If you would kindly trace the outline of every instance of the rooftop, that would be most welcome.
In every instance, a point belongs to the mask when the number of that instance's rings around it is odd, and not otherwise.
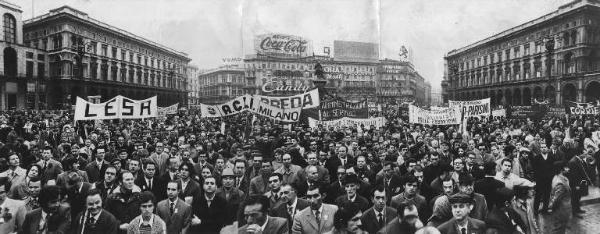
[[[501,32],[492,36],[476,42],[461,48],[452,50],[446,55],[447,57],[462,53],[469,50],[492,41],[518,32],[527,28],[541,23],[549,20],[558,16],[574,10],[581,8],[585,6],[595,6],[600,7],[600,0],[575,0],[571,2],[560,6],[557,10],[545,15],[517,26]]]
[[[105,23],[96,19],[89,17],[87,13],[81,11],[73,8],[67,5],[54,9],[48,10],[50,12],[24,21],[24,25],[34,23],[61,14],[67,14],[71,16],[93,24],[106,29],[123,35],[153,46],[155,46],[166,51],[182,56],[187,57],[187,54],[157,43],[124,30]]]

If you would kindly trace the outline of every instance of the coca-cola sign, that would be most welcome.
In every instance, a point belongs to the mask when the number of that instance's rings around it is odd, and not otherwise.
[[[309,53],[312,53],[312,46],[310,41],[297,36],[290,35],[276,34],[265,34],[261,35],[258,35],[255,40],[255,47],[257,54],[269,55],[277,57],[304,57],[309,55]]]

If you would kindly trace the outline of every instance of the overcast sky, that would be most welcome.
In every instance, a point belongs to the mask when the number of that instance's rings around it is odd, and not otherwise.
[[[415,66],[420,74],[431,83],[434,89],[439,88],[443,73],[443,57],[448,51],[462,47],[553,11],[571,0],[361,0],[7,0],[21,6],[24,20],[31,18],[32,14],[38,16],[63,5],[68,5],[87,13],[91,17],[188,54],[194,64],[201,68],[213,68],[222,64],[223,58],[236,58],[253,52],[253,38],[255,34],[272,33],[282,33],[296,35],[312,40],[315,52],[322,51],[322,46],[331,46],[334,40],[349,40],[380,43],[381,48],[380,57],[397,59],[399,48],[404,45],[412,48]]]

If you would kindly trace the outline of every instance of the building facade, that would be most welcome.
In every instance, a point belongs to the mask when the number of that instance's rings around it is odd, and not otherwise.
[[[244,76],[244,70],[242,66],[230,65],[228,66],[224,66],[214,69],[201,72],[198,76],[198,86],[199,84],[198,99],[199,103],[208,104],[218,104],[226,102],[245,93],[244,87],[246,86],[246,80]]]
[[[561,6],[555,11],[462,48],[450,51],[445,57],[445,66],[442,96],[445,103],[449,100],[470,100],[490,97],[493,105],[531,105],[533,99],[550,101],[553,105],[563,105],[568,101],[587,102],[599,100],[600,94],[600,0],[577,0]]]
[[[377,89],[376,94],[378,103],[387,104],[400,104],[404,102],[410,102],[415,101],[415,104],[422,105],[430,105],[431,99],[431,85],[418,73],[410,62],[387,59],[379,61],[377,80]]]
[[[76,97],[101,96],[101,101],[105,101],[117,95],[121,95],[135,99],[142,99],[158,95],[158,106],[166,106],[179,102],[182,106],[187,106],[187,78],[185,74],[186,67],[190,60],[186,54],[172,49],[97,20],[90,17],[85,13],[67,6],[48,11],[49,13],[24,21],[22,26],[23,32],[23,43],[28,47],[47,52],[48,73],[47,84],[45,88],[48,95],[46,99],[47,108],[65,108],[75,103]]]
[[[23,44],[23,34],[22,30],[23,26],[22,13],[20,7],[5,1],[0,1],[0,14],[2,17],[2,26],[3,30],[0,31],[0,63],[4,65],[0,67],[0,110],[15,109],[26,109],[43,108],[46,104],[47,97],[46,93],[48,60],[45,51],[33,48],[29,48]]]
[[[199,92],[200,88],[199,83],[199,70],[197,66],[193,65],[188,65],[187,64],[185,73],[187,81],[187,90],[186,90],[188,94],[188,106],[194,105],[198,105],[200,103],[199,100]]]

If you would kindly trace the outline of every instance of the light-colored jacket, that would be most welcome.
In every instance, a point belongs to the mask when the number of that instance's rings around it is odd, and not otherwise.
[[[166,225],[164,221],[157,215],[153,215],[153,221],[151,225],[151,234],[166,234]],[[139,228],[142,221],[142,215],[139,215],[130,222],[127,230],[127,234],[140,234],[140,232]]]

